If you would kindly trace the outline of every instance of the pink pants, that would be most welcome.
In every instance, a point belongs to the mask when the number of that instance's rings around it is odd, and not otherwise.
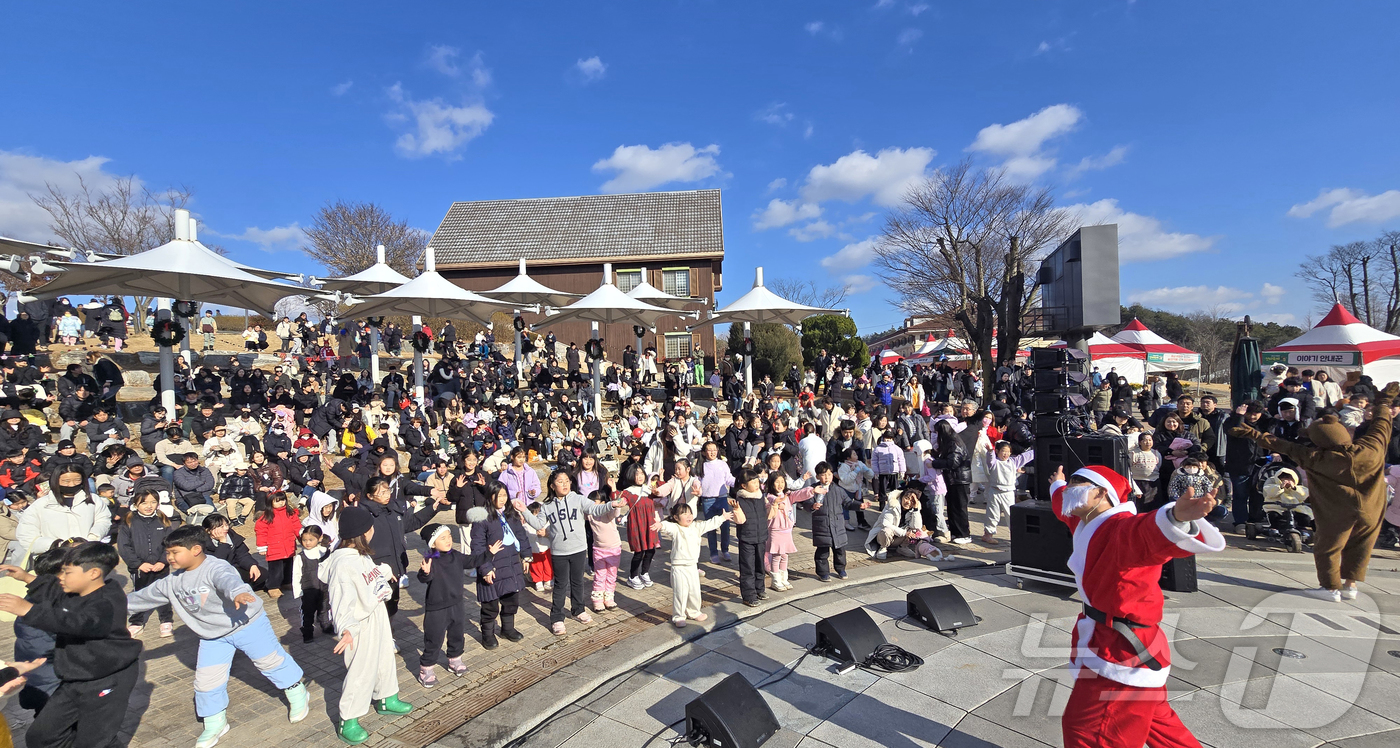
[[[765,556],[764,560],[765,570],[769,571],[784,570],[788,569],[788,553],[770,553]]]
[[[593,588],[593,593],[612,594],[615,590],[622,547],[606,548],[595,546],[593,550],[594,571]]]

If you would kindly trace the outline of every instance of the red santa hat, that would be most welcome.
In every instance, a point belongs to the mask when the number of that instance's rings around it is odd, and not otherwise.
[[[1086,479],[1098,486],[1105,488],[1108,492],[1110,501],[1115,505],[1130,500],[1131,490],[1128,479],[1108,467],[1095,465],[1081,468],[1075,471],[1073,475]]]

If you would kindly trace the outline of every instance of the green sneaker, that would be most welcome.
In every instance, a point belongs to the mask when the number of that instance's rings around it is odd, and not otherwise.
[[[338,737],[343,741],[352,745],[357,745],[363,743],[368,739],[369,735],[368,731],[360,725],[357,719],[348,719],[342,721],[337,731]]]
[[[375,710],[380,714],[386,714],[401,715],[410,713],[414,707],[400,700],[396,694],[388,697],[382,700],[373,702]]]
[[[202,732],[195,744],[195,748],[213,748],[222,736],[229,732],[230,728],[227,721],[226,712],[222,711],[216,714],[204,718]]]
[[[284,691],[289,701],[289,722],[297,723],[305,719],[309,712],[309,693],[304,683],[300,682]]]

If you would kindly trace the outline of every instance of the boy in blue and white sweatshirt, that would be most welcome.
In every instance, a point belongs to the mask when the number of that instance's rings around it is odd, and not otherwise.
[[[308,693],[302,681],[302,670],[281,646],[262,607],[262,603],[231,564],[204,554],[209,538],[202,528],[187,525],[170,532],[163,544],[173,573],[126,597],[128,609],[134,613],[171,603],[183,623],[200,638],[194,682],[196,714],[204,723],[203,731],[195,744],[196,748],[212,748],[229,729],[225,711],[228,704],[227,682],[235,650],[242,650],[271,682],[286,693],[290,705],[289,720],[296,724],[308,715]]]

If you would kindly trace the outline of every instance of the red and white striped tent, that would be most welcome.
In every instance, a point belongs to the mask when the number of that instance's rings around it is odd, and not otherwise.
[[[1115,341],[1097,331],[1089,340],[1090,368],[1097,367],[1099,372],[1105,376],[1111,372],[1124,377],[1132,384],[1140,386],[1145,382],[1147,353]],[[1063,341],[1058,341],[1049,347],[1059,348],[1068,345]]]
[[[903,357],[891,349],[885,349],[880,352],[876,358],[876,363],[881,366],[891,365],[899,361],[903,360]]]
[[[1199,370],[1201,363],[1200,354],[1173,343],[1152,331],[1135,317],[1125,328],[1111,338],[1114,341],[1146,354],[1146,372],[1193,370]]]
[[[1303,369],[1325,369],[1336,381],[1344,381],[1348,371],[1358,371],[1369,376],[1381,386],[1391,381],[1400,381],[1400,337],[1377,330],[1363,323],[1338,302],[1317,325],[1298,338],[1264,352],[1262,357],[1265,368],[1274,363],[1283,363]]]

